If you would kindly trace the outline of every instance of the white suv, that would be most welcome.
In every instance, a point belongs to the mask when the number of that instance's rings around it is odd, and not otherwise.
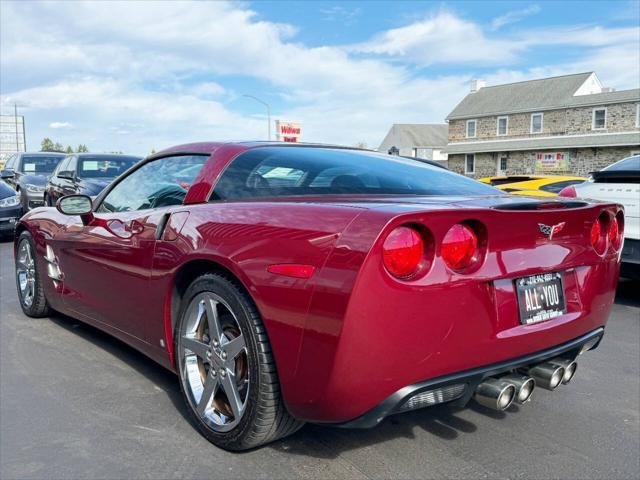
[[[640,154],[620,160],[598,172],[593,172],[588,181],[581,184],[567,187],[558,194],[564,197],[575,197],[616,202],[622,204],[625,209],[624,242],[622,253],[622,261],[621,276],[640,279]]]

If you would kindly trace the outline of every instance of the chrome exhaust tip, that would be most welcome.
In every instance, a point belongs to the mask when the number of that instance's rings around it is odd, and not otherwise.
[[[500,378],[503,380],[513,384],[516,388],[516,392],[514,402],[518,404],[523,404],[529,402],[536,384],[535,379],[529,376],[513,373]]]
[[[495,410],[502,411],[508,408],[512,403],[516,396],[516,386],[509,382],[501,379],[493,378],[487,378],[479,384],[474,393],[474,399],[479,403],[484,406]]]
[[[536,385],[551,391],[556,389],[558,385],[562,382],[565,372],[563,366],[549,362],[544,362],[546,363],[539,364],[532,367],[527,367],[520,369],[521,372],[530,376],[535,380]]]
[[[558,358],[551,360],[551,363],[560,366],[564,369],[564,374],[561,383],[564,384],[568,384],[574,376],[577,370],[577,362],[569,359]]]

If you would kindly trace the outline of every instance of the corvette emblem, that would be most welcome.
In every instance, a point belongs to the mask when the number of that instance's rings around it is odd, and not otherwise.
[[[540,223],[538,225],[541,232],[545,235],[549,237],[549,240],[552,240],[553,236],[561,231],[564,227],[566,223],[567,222],[563,222],[558,224],[554,225],[551,226]]]

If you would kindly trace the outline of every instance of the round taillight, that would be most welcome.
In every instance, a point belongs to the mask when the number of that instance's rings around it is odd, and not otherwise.
[[[473,229],[467,225],[463,224],[456,224],[449,229],[442,242],[441,255],[447,266],[454,270],[463,270],[469,267],[474,263],[478,249],[478,239]]]
[[[398,278],[408,278],[414,275],[418,270],[424,257],[425,247],[424,242],[419,232],[412,228],[407,226],[400,226],[391,231],[385,240],[383,246],[383,261],[385,266],[389,273]]]
[[[609,237],[609,242],[612,247],[614,251],[618,252],[622,245],[623,235],[624,222],[624,218],[622,212],[618,212],[618,214],[612,218],[611,222],[610,222],[608,235]]]
[[[557,194],[561,197],[564,197],[573,198],[577,197],[577,192],[574,186],[570,184],[570,186],[565,187]]]
[[[599,256],[605,253],[607,246],[607,234],[602,217],[599,217],[594,223],[591,229],[590,236],[591,244],[594,249]]]

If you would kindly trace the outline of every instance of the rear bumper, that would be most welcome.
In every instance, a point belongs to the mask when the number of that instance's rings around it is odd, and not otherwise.
[[[418,395],[434,391],[455,391],[455,397],[450,400],[437,401],[433,404],[451,402],[458,406],[464,406],[471,398],[476,388],[485,378],[511,371],[515,369],[540,363],[559,356],[566,358],[574,359],[580,354],[583,347],[590,342],[594,343],[588,350],[597,348],[604,334],[604,328],[599,328],[593,331],[558,346],[518,358],[500,362],[445,376],[409,385],[395,392],[375,407],[363,415],[351,421],[333,425],[345,428],[370,428],[375,426],[388,416],[410,410],[406,405],[407,401]]]

